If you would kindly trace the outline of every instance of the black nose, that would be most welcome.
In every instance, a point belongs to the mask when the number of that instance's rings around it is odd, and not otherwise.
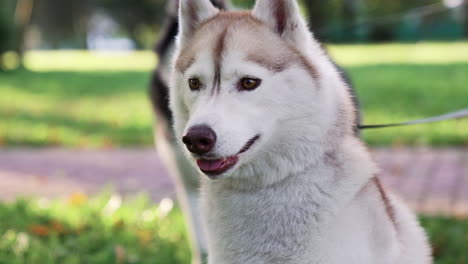
[[[192,126],[184,137],[183,135],[182,141],[190,152],[201,155],[206,153],[213,149],[216,142],[216,135],[214,131],[209,127],[205,125]]]

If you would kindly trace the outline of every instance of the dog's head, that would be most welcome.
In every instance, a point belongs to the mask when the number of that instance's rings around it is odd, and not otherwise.
[[[340,107],[336,107],[337,95],[334,82],[343,85],[334,68],[312,36],[300,14],[296,0],[258,0],[252,12],[223,12],[213,7],[209,0],[180,0],[180,28],[172,78],[170,97],[176,135],[191,158],[201,171],[212,178],[251,177],[259,171],[268,174],[267,169],[276,174],[282,169],[286,172],[299,171],[314,158],[310,156],[310,149],[320,149],[326,137],[330,135],[332,127],[340,126],[352,128],[350,124],[337,124]],[[338,122],[348,122],[352,118],[348,117]]]

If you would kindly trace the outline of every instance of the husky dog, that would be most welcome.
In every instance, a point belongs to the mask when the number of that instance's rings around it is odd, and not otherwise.
[[[426,237],[412,212],[398,200],[384,189],[376,176],[378,171],[365,147],[354,132],[356,115],[349,88],[310,32],[300,15],[296,0],[258,0],[252,12],[226,12],[218,10],[209,0],[181,0],[179,6],[179,33],[171,78],[170,99],[175,135],[172,142],[180,142],[190,162],[201,174],[201,202],[210,264],[240,264],[285,263],[294,264],[329,263],[393,263],[424,264],[432,262]],[[174,163],[173,168],[189,172],[179,177],[184,183],[177,186],[187,186],[191,182],[185,176],[194,171],[180,151],[176,151],[168,145],[158,144],[160,149],[168,153],[166,163]],[[193,209],[196,195],[191,187],[186,189],[187,196],[182,197]],[[193,221],[197,227],[200,217],[192,211]],[[171,134],[161,130],[156,133]]]
[[[189,239],[191,243],[193,264],[202,263],[201,259],[206,257],[206,248],[204,234],[202,230],[199,210],[199,178],[198,173],[193,166],[189,164],[187,159],[181,158],[182,154],[176,143],[176,139],[173,135],[171,110],[169,109],[168,94],[169,89],[167,84],[170,68],[170,56],[174,41],[178,31],[178,5],[179,1],[168,1],[167,15],[161,31],[160,36],[154,50],[158,57],[160,62],[153,73],[150,88],[150,97],[158,123],[155,132],[155,142],[165,164],[170,170],[170,174],[175,181],[178,199],[182,207],[189,233]],[[352,97],[356,110],[354,130],[357,136],[359,133],[358,125],[361,121],[359,110],[359,103],[352,88],[351,81],[344,70],[334,64],[342,77],[349,86]],[[233,8],[229,0],[211,0],[214,6],[222,10]]]

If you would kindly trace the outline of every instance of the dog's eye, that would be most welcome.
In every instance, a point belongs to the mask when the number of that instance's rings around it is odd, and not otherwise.
[[[197,78],[190,78],[188,81],[190,89],[193,90],[199,90],[201,86],[201,83],[199,79]]]
[[[256,88],[260,85],[261,81],[260,79],[248,77],[247,77],[240,79],[240,90],[252,90]]]

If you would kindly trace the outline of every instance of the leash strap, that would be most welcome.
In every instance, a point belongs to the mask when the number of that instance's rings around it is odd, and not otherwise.
[[[381,128],[390,127],[403,126],[419,124],[436,122],[446,120],[453,119],[457,119],[465,117],[468,117],[468,108],[460,110],[437,116],[421,119],[413,120],[405,122],[399,123],[386,124],[370,125],[359,125],[358,128],[361,129],[370,129]]]

